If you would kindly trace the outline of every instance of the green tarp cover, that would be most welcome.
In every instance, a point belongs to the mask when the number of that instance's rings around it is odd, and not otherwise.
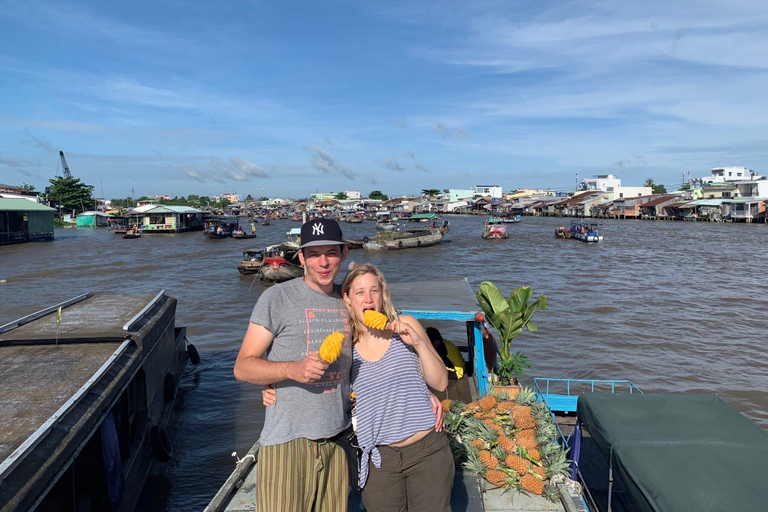
[[[697,512],[716,511],[765,512],[768,508],[768,434],[715,395],[667,395],[588,393],[579,396],[577,413],[583,425],[606,457],[637,507],[641,512]]]

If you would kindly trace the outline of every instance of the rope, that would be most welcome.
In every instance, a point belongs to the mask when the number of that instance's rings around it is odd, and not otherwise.
[[[254,459],[253,460],[253,462],[257,461],[254,454],[248,454],[244,457],[243,458],[239,458],[236,451],[234,452],[230,455],[236,459],[236,465],[238,466],[242,464],[248,460],[248,458]]]

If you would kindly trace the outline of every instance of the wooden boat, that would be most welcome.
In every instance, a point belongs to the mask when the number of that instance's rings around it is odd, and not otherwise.
[[[254,232],[249,234],[243,231],[236,231],[232,233],[231,237],[235,239],[252,239],[257,237],[256,233]]]
[[[359,215],[351,215],[347,217],[347,222],[349,223],[353,223],[357,224],[362,223],[363,218]]]
[[[507,214],[501,216],[503,222],[507,224],[513,224],[520,223],[521,221],[521,216],[519,215]]]
[[[265,216],[262,221],[261,224],[262,226],[266,226],[270,225],[270,218],[267,216]]]
[[[375,237],[364,243],[363,249],[370,251],[392,250],[396,250],[412,248],[426,247],[438,244],[442,241],[443,237],[449,230],[447,221],[436,221],[435,220],[429,228],[416,228],[410,229],[400,232]]]
[[[456,329],[467,332],[466,344],[458,347],[468,356],[466,379],[450,380],[446,392],[436,394],[441,399],[460,400],[465,403],[473,402],[488,392],[490,375],[486,366],[481,330],[483,315],[477,313],[478,305],[466,278],[449,278],[423,282],[389,283],[393,303],[398,310],[412,315],[421,321],[444,321],[457,322],[462,325]],[[559,509],[543,498],[486,486],[478,482],[478,475],[457,465],[451,500],[451,507],[453,511],[514,510],[521,512],[565,510],[562,504]],[[234,470],[203,512],[256,512],[255,498],[256,476],[260,444],[258,440],[242,458],[237,456]],[[351,492],[348,511],[362,510],[360,493]],[[567,510],[584,510],[578,507]]]
[[[603,236],[599,234],[600,225],[596,223],[586,223],[579,221],[572,221],[570,228],[571,238],[573,238],[585,242],[603,242]]]
[[[237,267],[239,272],[244,275],[249,275],[258,274],[264,262],[264,250],[260,249],[252,249],[243,251],[241,264]]]
[[[381,231],[398,231],[399,225],[396,219],[394,219],[390,212],[377,212],[376,217],[376,222],[375,229]]]
[[[141,230],[129,229],[131,230],[127,230],[123,235],[122,238],[127,239],[131,239],[140,238],[141,236]]]
[[[259,271],[259,279],[274,282],[283,282],[294,278],[303,276],[304,270],[299,259],[299,245],[294,242],[285,242],[280,244],[267,247],[264,254],[263,263]]]
[[[486,223],[483,229],[483,232],[481,236],[484,239],[508,239],[509,237],[506,225],[502,223],[494,224]]]
[[[355,239],[344,239],[344,242],[348,250],[358,249],[362,249],[365,242],[364,238],[359,240]]]
[[[87,293],[0,327],[0,365],[3,369],[0,384],[0,508],[5,512],[69,510],[97,510],[132,511],[154,459],[166,462],[173,457],[173,445],[166,431],[170,419],[181,376],[188,360],[199,362],[198,351],[186,340],[186,329],[175,325],[177,300],[162,291],[156,295],[97,295]]]
[[[569,239],[573,236],[572,235],[571,231],[567,228],[563,226],[562,226],[555,228],[555,235],[557,238],[564,239]]]

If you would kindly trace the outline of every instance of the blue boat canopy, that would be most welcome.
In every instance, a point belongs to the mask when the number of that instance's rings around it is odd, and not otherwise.
[[[768,434],[716,395],[666,395],[587,393],[579,396],[577,412],[579,418],[624,485],[638,510],[642,512],[713,512],[717,511],[764,512],[768,504],[768,487],[765,482],[765,466],[768,459]]]

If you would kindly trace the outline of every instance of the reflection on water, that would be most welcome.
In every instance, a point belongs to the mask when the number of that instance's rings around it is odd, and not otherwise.
[[[554,238],[554,228],[568,219],[524,218],[521,224],[509,226],[510,240],[481,240],[482,218],[450,216],[451,231],[442,245],[415,250],[374,253],[351,251],[348,259],[378,265],[391,281],[421,280],[449,276],[466,276],[475,288],[483,280],[493,280],[506,293],[523,284],[549,297],[549,310],[536,313],[537,334],[524,333],[515,343],[534,363],[529,376],[584,378],[630,378],[646,392],[716,393],[765,428],[768,424],[768,364],[764,356],[768,323],[765,313],[768,284],[760,272],[767,264],[766,245],[768,226],[671,222],[603,221],[604,244],[596,245]],[[235,382],[231,370],[253,305],[265,285],[252,276],[240,276],[236,269],[242,250],[284,240],[286,231],[300,224],[285,220],[257,229],[257,240],[206,240],[200,232],[171,235],[149,235],[129,241],[101,229],[57,229],[55,242],[0,247],[0,324],[87,291],[110,293],[156,293],[160,288],[178,298],[177,323],[188,327],[188,337],[199,349],[203,361],[198,367],[189,366],[181,384],[173,461],[155,467],[138,510],[202,510],[234,466],[231,452],[245,453],[258,436],[264,416],[257,387]],[[374,233],[373,222],[342,225],[346,237],[357,238]],[[464,326],[445,324],[438,325],[447,339],[464,339]]]

